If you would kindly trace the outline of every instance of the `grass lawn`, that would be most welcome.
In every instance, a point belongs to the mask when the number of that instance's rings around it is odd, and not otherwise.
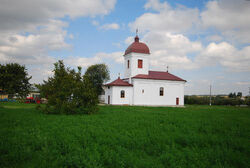
[[[240,167],[245,168],[250,167],[250,108],[243,107],[207,106],[188,106],[184,108],[158,107],[139,107],[117,106],[99,106],[100,110],[98,114],[90,115],[49,115],[43,114],[35,109],[35,105],[29,104],[7,103],[2,103],[0,109],[0,167],[84,167],[88,168],[103,167],[111,168],[114,167],[139,167],[143,168],[150,167],[154,167],[158,168],[165,167],[181,168],[185,167],[189,168],[194,167],[200,168],[223,167],[227,168],[234,167]]]

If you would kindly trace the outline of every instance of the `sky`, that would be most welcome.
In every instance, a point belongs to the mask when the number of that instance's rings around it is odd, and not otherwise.
[[[63,60],[68,67],[75,68],[79,66],[83,67],[83,71],[92,64],[103,63],[107,64],[110,70],[111,80],[117,79],[119,73],[124,74],[123,58],[124,50],[132,43],[137,27],[140,40],[148,45],[151,53],[150,57],[150,69],[164,71],[169,67],[169,72],[186,80],[185,94],[209,94],[209,85],[212,84],[212,94],[228,94],[232,92],[243,92],[243,96],[249,94],[250,86],[250,0],[244,0],[128,0],[29,0],[0,0],[0,64],[16,62],[27,67],[28,73],[32,76],[31,83],[41,83],[52,75],[53,65],[57,60]]]

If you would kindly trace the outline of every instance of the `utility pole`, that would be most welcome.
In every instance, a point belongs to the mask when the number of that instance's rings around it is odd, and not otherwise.
[[[211,89],[212,87],[210,83],[210,101],[209,105],[211,106]]]

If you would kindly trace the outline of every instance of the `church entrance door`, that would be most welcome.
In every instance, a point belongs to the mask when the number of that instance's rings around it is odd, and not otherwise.
[[[110,96],[108,96],[108,104],[110,104]]]

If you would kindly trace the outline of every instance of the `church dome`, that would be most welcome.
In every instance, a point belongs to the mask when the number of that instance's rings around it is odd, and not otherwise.
[[[137,53],[150,54],[150,51],[147,45],[143,43],[139,42],[139,37],[137,36],[136,35],[135,40],[126,50],[124,55],[126,55],[133,52]]]

